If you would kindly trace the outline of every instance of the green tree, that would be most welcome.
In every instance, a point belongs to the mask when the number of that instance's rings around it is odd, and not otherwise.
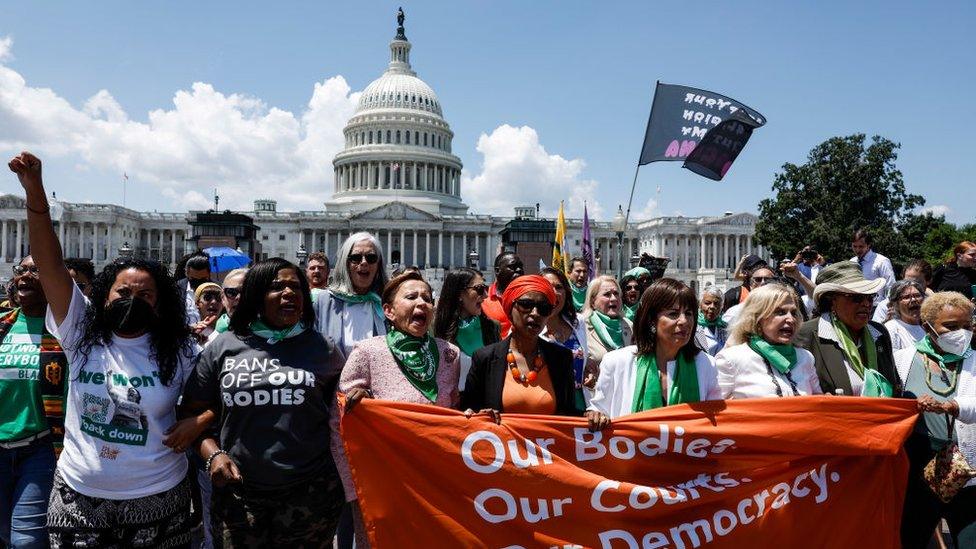
[[[934,266],[941,264],[954,246],[963,239],[961,232],[951,223],[946,222],[943,215],[936,216],[930,213],[919,215],[908,215],[899,226],[898,231],[906,248],[898,251],[897,257],[906,261],[912,259],[924,259]]]
[[[911,252],[909,244],[898,228],[908,221],[914,225],[932,222],[928,219],[916,220],[912,211],[924,204],[924,198],[906,192],[901,172],[896,167],[898,144],[879,136],[873,137],[868,145],[864,133],[831,138],[812,149],[805,164],[784,163],[781,172],[776,174],[772,188],[775,196],[760,201],[756,238],[778,258],[792,258],[797,251],[807,245],[812,245],[832,262],[851,257],[850,238],[857,228],[868,228],[874,236],[874,248],[902,262]]]

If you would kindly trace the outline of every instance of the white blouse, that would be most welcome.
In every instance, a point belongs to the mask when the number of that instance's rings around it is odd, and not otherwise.
[[[601,412],[612,419],[632,414],[633,400],[636,383],[636,346],[632,345],[606,353],[600,365],[600,371],[588,409]],[[717,380],[713,359],[706,352],[700,352],[694,357],[701,401],[722,399]],[[673,380],[677,361],[669,361],[667,365],[668,379]]]
[[[797,348],[797,364],[789,371],[789,378],[773,367],[767,365],[763,358],[746,343],[726,347],[716,355],[715,360],[718,373],[718,382],[724,399],[737,399],[822,394],[812,354],[805,349]]]
[[[915,349],[915,344],[925,336],[924,328],[920,325],[914,325],[906,323],[898,319],[892,319],[884,323],[891,338],[893,352],[907,348]]]

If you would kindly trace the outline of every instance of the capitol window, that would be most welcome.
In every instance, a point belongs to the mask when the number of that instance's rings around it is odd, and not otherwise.
[[[401,142],[401,133],[398,129],[396,132],[396,144],[400,144]]]
[[[425,132],[423,135],[423,144],[424,146],[428,146],[428,134]]]
[[[410,132],[408,131],[406,132],[405,133],[405,139],[406,144],[410,144]]]

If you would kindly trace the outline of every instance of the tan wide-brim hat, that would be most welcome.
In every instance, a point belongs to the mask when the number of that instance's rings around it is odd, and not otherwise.
[[[814,295],[814,301],[818,301],[824,295],[831,292],[868,295],[875,294],[885,286],[886,280],[882,278],[871,280],[865,279],[860,266],[856,263],[849,261],[842,261],[830,265],[818,273]]]

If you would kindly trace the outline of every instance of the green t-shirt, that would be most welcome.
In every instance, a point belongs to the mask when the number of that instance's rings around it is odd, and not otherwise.
[[[31,436],[48,428],[48,424],[45,414],[40,379],[45,374],[40,363],[41,343],[44,331],[44,317],[29,317],[20,313],[0,344],[0,441],[14,441]]]

